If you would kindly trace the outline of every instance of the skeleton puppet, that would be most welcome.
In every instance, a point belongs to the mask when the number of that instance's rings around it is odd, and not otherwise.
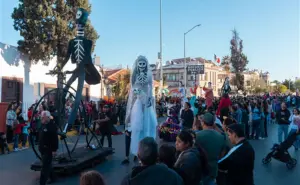
[[[61,66],[56,67],[62,69],[71,56],[71,62],[76,64],[77,66],[72,75],[68,81],[66,87],[65,85],[65,90],[68,90],[69,86],[78,78],[78,84],[75,99],[75,101],[73,105],[71,114],[68,119],[68,124],[73,124],[76,118],[77,112],[82,96],[82,92],[85,80],[89,85],[99,84],[101,78],[99,73],[95,67],[92,61],[91,54],[93,43],[92,41],[84,37],[84,27],[86,24],[88,17],[88,12],[82,8],[78,8],[76,16],[77,32],[77,36],[73,39],[69,41],[67,56]]]
[[[230,84],[229,77],[226,77],[223,85],[221,89],[222,90],[222,94],[228,94],[232,91],[231,90]]]
[[[211,81],[210,83],[209,81],[208,86],[207,88],[205,84],[203,88],[203,89],[205,93],[205,97],[206,107],[208,108],[213,106],[213,97],[214,99],[212,84],[211,86]]]
[[[130,150],[132,154],[137,155],[138,145],[139,141],[145,137],[151,137],[156,138],[156,130],[157,122],[155,110],[155,100],[153,96],[152,90],[153,84],[152,78],[152,74],[149,68],[148,61],[144,56],[139,56],[135,62],[133,67],[131,79],[131,87],[128,99],[125,123],[128,131],[131,132],[131,145]]]

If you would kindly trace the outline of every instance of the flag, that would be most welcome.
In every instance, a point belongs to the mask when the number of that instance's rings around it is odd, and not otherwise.
[[[214,58],[215,62],[220,63],[220,58],[215,55],[217,54],[214,54]]]

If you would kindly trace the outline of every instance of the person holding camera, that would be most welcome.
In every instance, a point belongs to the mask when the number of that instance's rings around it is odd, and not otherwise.
[[[101,140],[100,140],[102,147],[104,143],[104,138],[107,137],[108,143],[108,145],[111,149],[112,145],[112,134],[111,136],[112,128],[113,126],[111,122],[112,120],[112,111],[111,113],[109,105],[104,105],[103,109],[103,113],[102,111],[99,116],[99,120],[97,121],[96,121],[99,125],[100,132],[102,136]]]

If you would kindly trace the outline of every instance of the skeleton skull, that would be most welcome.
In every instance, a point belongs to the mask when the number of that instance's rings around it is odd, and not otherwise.
[[[83,14],[81,10],[78,10],[76,15],[76,19],[80,19],[82,15]]]
[[[147,66],[147,62],[143,60],[139,60],[141,61],[138,61],[137,65],[138,69],[142,72],[145,72]]]

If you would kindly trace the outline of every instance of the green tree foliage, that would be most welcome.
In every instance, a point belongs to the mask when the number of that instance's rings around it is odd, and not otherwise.
[[[281,84],[285,85],[287,88],[291,88],[288,90],[292,91],[295,91],[294,82],[290,80],[285,79]]]
[[[128,93],[130,89],[130,75],[131,75],[129,70],[128,69],[125,73],[118,75],[117,79],[112,88],[113,95],[114,95],[117,100],[125,100],[128,95]]]
[[[279,85],[279,89],[280,93],[285,93],[286,92],[288,88],[284,85],[280,84],[282,85]]]
[[[230,72],[230,56],[227,55],[223,57],[221,63],[221,65],[226,72]]]
[[[232,31],[233,35],[233,36],[230,42],[231,45],[230,50],[231,48],[230,64],[232,67],[232,72],[235,73],[235,84],[238,90],[244,90],[244,77],[243,73],[246,69],[246,67],[249,61],[248,61],[247,57],[243,52],[243,40],[240,39],[237,31],[235,30]]]
[[[76,27],[75,20],[77,8],[85,8],[90,14],[91,10],[91,6],[88,0],[19,0],[19,6],[13,9],[12,17],[14,21],[14,30],[19,31],[23,39],[18,41],[18,48],[20,52],[29,56],[30,61],[37,63],[40,59],[46,66],[51,58],[57,55],[57,63],[64,61],[67,51],[68,43],[76,34]],[[95,43],[99,36],[89,21],[88,22],[85,28],[85,36]]]
[[[300,79],[298,80],[296,80],[294,84],[295,89],[299,89],[300,91]]]

